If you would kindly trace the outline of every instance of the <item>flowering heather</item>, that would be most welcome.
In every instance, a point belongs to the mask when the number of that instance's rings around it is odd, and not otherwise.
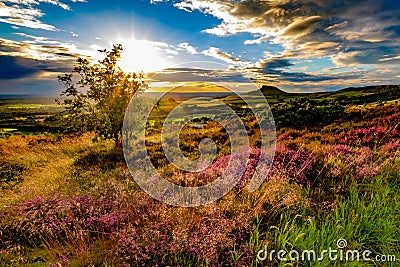
[[[400,144],[395,142],[390,142],[382,146],[381,150],[375,151],[367,146],[355,149],[345,145],[326,146],[321,149],[310,150],[305,148],[281,144],[277,143],[273,164],[270,171],[269,176],[280,174],[299,184],[307,186],[317,186],[322,183],[327,177],[320,177],[326,175],[343,178],[348,175],[352,175],[357,179],[365,178],[369,179],[375,177],[381,172],[383,167],[389,163],[385,160],[394,160],[388,153],[392,153],[398,150]],[[205,180],[209,182],[217,178],[226,170],[231,156],[229,155],[220,157],[208,168],[196,175],[195,178]],[[259,156],[261,152],[259,148],[249,148],[250,155],[245,172],[236,188],[242,188],[251,180],[258,162]],[[384,157],[381,156],[385,151],[387,155]]]
[[[250,147],[252,148],[246,148],[242,151],[232,156],[247,160],[246,168],[244,171],[238,168],[234,169],[234,173],[243,173],[243,174],[238,184],[237,188],[241,187],[245,184],[250,181],[254,173],[256,167],[258,163],[261,151],[259,148]],[[196,179],[199,179],[207,182],[207,183],[212,181],[216,179],[220,176],[225,172],[232,157],[231,155],[226,155],[228,156],[223,156],[219,158],[209,167],[195,175]],[[245,156],[247,151],[248,149],[249,156],[248,161]]]
[[[243,233],[238,232],[235,223],[235,219],[230,219],[220,213],[212,213],[207,216],[192,214],[184,224],[177,224],[169,220],[163,219],[158,222],[139,227],[128,227],[120,231],[116,236],[117,250],[119,256],[127,266],[171,266],[179,258],[178,262],[181,262],[182,266],[186,266],[189,259],[198,265],[219,266],[223,263],[227,266],[231,266],[231,255],[236,254],[240,254],[243,258],[241,262],[249,261],[253,252],[244,244]],[[236,245],[240,246],[239,250],[232,250]]]
[[[398,213],[391,203],[385,203],[384,209],[378,209],[388,197],[379,198],[383,187],[391,190],[390,201],[395,205],[399,202],[395,190],[399,188],[386,183],[398,179],[400,154],[399,131],[394,110],[381,109],[382,117],[373,117],[365,122],[357,106],[349,116],[361,116],[352,125],[344,119],[316,131],[308,129],[285,129],[284,133],[278,136],[274,160],[268,176],[259,189],[253,192],[243,190],[254,174],[261,152],[259,148],[249,147],[249,159],[246,166],[233,168],[233,173],[244,173],[234,189],[221,199],[202,207],[192,208],[173,207],[159,202],[146,195],[131,178],[125,165],[116,157],[111,157],[107,147],[102,148],[91,145],[91,149],[82,154],[83,149],[79,148],[80,158],[71,160],[68,156],[76,153],[65,153],[57,178],[64,176],[65,187],[71,186],[74,190],[58,190],[56,186],[38,196],[19,204],[8,205],[0,211],[0,265],[35,264],[39,262],[55,266],[171,266],[261,266],[256,261],[257,250],[265,245],[276,249],[291,245],[296,247],[309,240],[306,249],[325,245],[327,240],[337,240],[338,229],[347,231],[349,244],[369,242],[365,249],[378,248],[383,243],[370,233],[376,230],[379,236],[387,237],[389,248],[398,247],[397,228],[390,226],[395,217],[385,221],[385,212]],[[244,150],[235,155],[220,156],[210,167],[196,173],[178,172],[169,166],[160,164],[161,173],[177,184],[194,186],[211,182],[225,172],[231,158],[235,156],[242,157],[246,154]],[[21,171],[22,177],[30,172],[37,174],[43,171],[42,162],[51,162],[48,155],[54,155],[56,145],[37,144],[44,158],[39,162],[36,152],[30,152],[31,165],[23,161],[27,148],[16,150],[22,155],[19,163],[28,169]],[[15,162],[14,147],[8,143],[7,162]],[[79,190],[79,196],[64,195],[75,190]],[[370,204],[373,211],[364,212]],[[375,211],[383,213],[378,216],[373,216]],[[135,175],[147,175],[138,171]],[[22,185],[30,180],[24,179]],[[352,193],[351,188],[358,190]]]
[[[353,129],[349,131],[343,131],[333,136],[338,141],[343,144],[354,146],[368,146],[372,148],[378,145],[384,137],[392,136],[396,136],[398,133],[385,127],[378,125],[373,126],[357,128],[358,129]]]
[[[36,197],[23,203],[10,206],[0,213],[0,234],[1,238],[0,247],[4,248],[10,242],[17,244],[33,242],[40,242],[40,238],[44,236],[56,237],[56,239],[63,239],[67,233],[78,231],[86,231],[93,237],[99,236],[99,234],[110,234],[115,232],[126,221],[133,211],[128,209],[113,201],[108,199],[95,199],[89,195],[85,195],[69,198],[54,194],[47,198]]]
[[[277,144],[275,154],[273,165],[271,167],[269,177],[277,172],[283,173],[292,180],[300,184],[307,185],[311,185],[313,178],[313,168],[317,161],[317,157],[312,152],[305,149],[290,148],[284,145]],[[237,187],[237,188],[241,188],[249,182],[253,176],[258,162],[261,151],[259,148],[249,148],[249,157],[246,169]],[[214,162],[212,166],[203,171],[201,174],[206,177],[211,177],[215,179],[222,174],[228,165],[231,156],[223,156]]]
[[[382,154],[389,153],[394,153],[399,150],[400,146],[400,141],[390,141],[386,143],[380,148],[380,149],[378,153]]]
[[[292,148],[281,144],[277,144],[274,160],[274,172],[280,172],[291,179],[300,184],[309,186],[312,184],[314,179],[313,174],[314,168],[316,164],[318,159],[316,155],[311,151],[301,148],[294,147]]]
[[[353,155],[357,152],[355,150],[350,148],[350,147],[342,145],[337,145],[333,147],[324,151],[323,155],[325,158],[329,156],[341,156],[348,157]]]
[[[380,151],[374,151],[367,147],[363,147],[359,149],[352,149],[349,147],[341,145],[334,146],[326,149],[324,153],[324,160],[328,167],[327,169],[329,173],[335,177],[342,177],[350,175],[356,179],[370,179],[374,178],[381,173],[383,167],[390,163],[393,159],[390,154],[386,154],[386,157],[381,155],[383,151],[388,151],[395,152],[399,146],[392,144],[388,144]]]
[[[165,265],[164,258],[169,254],[174,253],[174,248],[171,244],[172,237],[171,224],[161,222],[148,225],[149,226],[133,227],[128,227],[119,232],[116,236],[117,250],[118,256],[123,259],[124,263],[128,264],[133,264],[136,266],[148,266]]]

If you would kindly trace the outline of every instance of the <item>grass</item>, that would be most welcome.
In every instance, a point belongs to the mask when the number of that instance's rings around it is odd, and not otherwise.
[[[12,188],[0,191],[0,206],[3,207],[6,205],[27,200],[36,196],[43,196],[56,190],[66,193],[76,192],[69,179],[70,171],[76,157],[85,151],[98,151],[112,147],[114,145],[105,142],[97,143],[92,143],[92,135],[88,134],[70,137],[64,136],[59,137],[42,135],[36,136],[28,135],[30,136],[15,135],[6,140],[0,140],[0,150],[3,157],[2,161],[22,168],[23,182]]]
[[[298,212],[288,210],[282,213],[278,224],[263,230],[259,222],[256,231],[258,236],[264,237],[263,241],[268,248],[277,250],[282,249],[288,252],[295,250],[299,251],[312,250],[316,251],[319,258],[320,252],[328,248],[337,249],[336,241],[344,238],[347,242],[347,247],[343,250],[359,250],[361,255],[364,250],[371,250],[374,255],[399,255],[399,234],[399,214],[400,208],[399,201],[399,188],[386,183],[381,175],[374,181],[362,185],[352,184],[349,189],[349,196],[338,198],[331,210],[327,212],[314,210],[309,207],[304,207]],[[379,264],[379,262],[347,262],[343,261],[331,262],[326,254],[324,261],[308,262],[294,261],[295,266],[370,266],[370,264]],[[359,194],[368,186],[368,197]],[[285,266],[286,262],[278,262],[274,259],[274,263],[280,266]],[[256,244],[258,248],[263,249],[259,240]]]
[[[348,241],[345,250],[371,250],[373,254],[394,255],[400,259],[400,185],[400,152],[398,120],[399,112],[398,103],[391,102],[382,105],[370,104],[364,106],[352,105],[344,109],[344,120],[325,124],[317,128],[296,129],[288,127],[278,129],[278,144],[273,168],[265,181],[258,190],[249,193],[244,186],[239,186],[217,201],[201,207],[193,208],[172,207],[154,200],[138,187],[125,164],[122,151],[115,148],[113,143],[105,141],[92,142],[93,135],[89,133],[73,135],[14,135],[0,140],[0,266],[384,266],[397,266],[399,262],[329,261],[327,257],[322,261],[280,261],[275,257],[271,260],[256,260],[260,250],[314,250],[318,253],[325,249],[337,249],[336,243],[340,238]],[[185,175],[160,163],[159,169],[173,180]],[[229,160],[223,152],[218,164],[210,166],[212,175],[217,175]],[[152,145],[148,147],[150,156],[160,152],[156,140],[157,130],[153,128]],[[203,130],[186,127],[182,134],[196,138],[203,134]],[[206,130],[218,140],[224,137],[211,129]]]

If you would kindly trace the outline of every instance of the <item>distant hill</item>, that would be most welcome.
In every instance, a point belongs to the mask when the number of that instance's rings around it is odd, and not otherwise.
[[[259,90],[266,96],[276,95],[289,96],[324,96],[331,95],[329,96],[339,95],[343,95],[354,92],[361,93],[372,93],[372,94],[388,92],[394,92],[400,90],[400,85],[378,85],[374,86],[356,87],[349,87],[332,92],[320,92],[312,93],[314,92],[306,93],[289,93],[282,90],[276,87],[272,86],[263,85]]]
[[[376,85],[378,86],[355,87],[351,87],[339,90],[326,95],[324,97],[336,99],[344,103],[353,104],[360,104],[367,103],[388,101],[395,100],[400,100],[400,85]]]
[[[224,97],[220,98],[220,100],[228,104],[237,105],[243,104],[243,99],[241,98],[245,98],[248,100],[255,103],[258,101],[256,96],[258,96],[260,91],[264,96],[267,99],[268,103],[276,103],[284,101],[289,98],[291,98],[299,96],[298,94],[292,93],[288,93],[276,87],[272,86],[263,85],[259,90],[256,90],[240,94],[231,93],[231,94]]]
[[[272,86],[263,85],[260,89],[264,96],[286,96],[290,94],[290,93],[285,92],[276,87]]]
[[[395,100],[400,99],[400,85],[383,85],[360,87],[351,87],[332,92],[302,93],[288,93],[276,87],[264,85],[259,89],[270,104],[281,103],[293,99],[304,97],[311,99],[318,100],[334,99],[339,101],[343,104],[359,104]],[[243,100],[237,94],[231,94],[220,99],[228,104],[243,104]],[[241,95],[243,97],[251,97],[255,95],[255,90]]]
[[[359,91],[366,92],[375,93],[378,91],[387,90],[391,90],[395,89],[396,90],[400,89],[400,85],[378,85],[376,86],[355,87],[350,87],[338,90],[334,93],[353,92],[361,92]]]

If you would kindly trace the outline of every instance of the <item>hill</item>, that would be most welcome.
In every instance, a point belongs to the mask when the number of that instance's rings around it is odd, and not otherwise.
[[[325,97],[336,99],[344,103],[349,104],[363,104],[375,102],[381,102],[395,100],[400,99],[400,85],[379,85],[375,86],[357,87],[359,88],[351,87],[339,90],[328,95]]]
[[[292,93],[286,92],[276,87],[264,85],[259,89],[271,105],[284,102],[294,99],[304,97],[315,100],[335,100],[339,101],[343,104],[359,104],[388,101],[400,99],[400,85],[383,85],[360,87],[349,87],[333,92],[302,93]],[[242,99],[237,95],[229,95],[221,98],[221,100],[228,104],[243,104]],[[255,95],[255,91],[254,91],[240,95],[243,97],[251,97]]]
[[[279,88],[273,86],[269,86],[263,85],[260,89],[264,96],[287,96],[291,94],[289,93],[288,93],[279,89]]]

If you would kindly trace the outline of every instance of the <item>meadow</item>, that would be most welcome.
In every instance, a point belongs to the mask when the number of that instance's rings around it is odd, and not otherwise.
[[[0,112],[1,116],[0,121],[0,135],[21,134],[39,134],[45,132],[54,132],[61,131],[59,114],[65,109],[56,103],[55,99],[51,97],[41,97],[25,95],[20,96],[6,95],[4,96],[0,96]]]
[[[240,101],[233,96],[220,97],[241,115],[248,131],[252,133],[250,156],[244,175],[236,187],[221,199],[205,206],[190,208],[169,206],[154,199],[141,190],[132,178],[124,160],[122,150],[110,141],[93,140],[93,133],[62,133],[62,110],[48,110],[42,106],[35,116],[52,115],[45,123],[56,126],[35,131],[36,135],[21,132],[17,134],[3,133],[0,143],[0,266],[399,266],[400,254],[400,100],[399,86],[349,88],[335,93],[303,94],[289,94],[265,86],[263,92],[270,103],[277,129],[277,145],[273,164],[267,178],[258,190],[249,193],[245,185],[253,174],[259,155],[257,126]],[[225,171],[230,155],[226,148],[230,143],[220,124],[202,118],[193,122],[205,125],[201,130],[190,126],[183,128],[180,146],[186,156],[193,159],[198,156],[198,144],[205,137],[211,137],[218,145],[218,157],[211,166],[190,179],[166,161],[159,139],[160,132],[154,115],[147,128],[147,149],[154,165],[174,183],[191,186],[209,182]],[[278,250],[293,251],[313,250],[319,253],[330,248],[338,249],[337,240],[347,240],[342,252],[371,250],[370,261],[337,259],[332,261],[327,255],[320,260],[303,260],[299,257],[281,259],[276,256]],[[31,116],[25,111],[18,113],[9,105],[0,111],[14,124],[3,123],[1,127],[20,129],[17,118]],[[165,102],[163,111],[169,111],[175,103],[171,100]],[[261,258],[267,248],[267,257]],[[272,249],[276,253],[269,258]]]

